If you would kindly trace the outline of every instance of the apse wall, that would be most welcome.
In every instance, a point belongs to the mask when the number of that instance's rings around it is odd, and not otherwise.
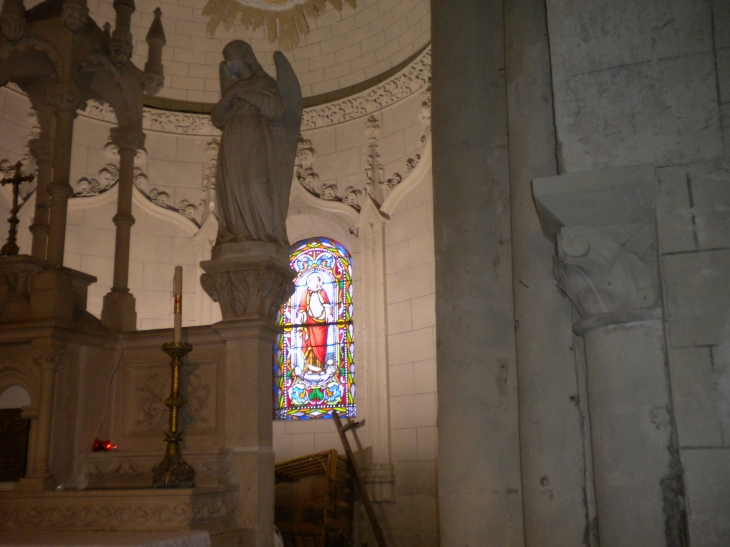
[[[373,438],[372,400],[385,401],[389,457],[395,471],[395,495],[392,501],[377,505],[392,546],[437,545],[436,454],[436,427],[433,236],[430,166],[430,51],[426,51],[402,72],[359,95],[305,110],[287,228],[290,241],[316,236],[329,236],[343,243],[353,256],[354,321],[358,419],[367,422],[358,432],[367,462]],[[220,319],[219,309],[199,287],[199,262],[208,258],[216,235],[214,185],[219,130],[213,128],[207,116],[145,109],[146,145],[136,158],[130,288],[137,301],[138,329],[169,329],[172,325],[171,279],[175,264],[184,267],[183,325],[208,325]],[[112,282],[117,152],[107,138],[114,119],[109,109],[93,103],[76,119],[70,180],[75,194],[69,201],[65,265],[98,277],[89,290],[89,310],[97,316]],[[378,214],[384,223],[382,287],[385,330],[384,380],[377,381],[366,348],[375,328],[368,327],[363,309],[367,305],[363,245],[368,227],[368,187],[382,190],[383,209]],[[330,448],[343,451],[332,420],[301,422],[274,422],[274,448],[278,462]],[[27,99],[15,89],[0,89],[0,156],[13,162],[27,154],[24,144],[35,125]],[[34,193],[27,194],[21,213],[21,252],[29,252]],[[370,540],[365,514],[358,515],[358,530],[364,531],[361,543]],[[2,189],[2,198],[7,203],[7,189]]]

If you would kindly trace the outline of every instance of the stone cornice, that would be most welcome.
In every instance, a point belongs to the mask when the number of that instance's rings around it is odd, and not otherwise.
[[[431,72],[431,48],[429,47],[410,64],[392,77],[373,87],[360,93],[328,103],[304,109],[301,130],[306,131],[338,124],[367,116],[394,104],[422,90],[429,84]],[[218,136],[221,132],[212,125],[208,114],[190,113],[162,110],[145,107],[143,114],[143,130],[197,136]],[[109,105],[90,100],[85,110],[79,113],[80,116],[98,120],[116,125],[116,117],[113,110]],[[18,86],[8,85],[12,89],[20,93]]]

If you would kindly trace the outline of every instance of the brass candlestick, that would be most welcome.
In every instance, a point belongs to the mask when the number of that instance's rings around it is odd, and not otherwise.
[[[169,430],[165,435],[165,440],[167,444],[165,456],[161,462],[152,469],[153,487],[170,488],[190,488],[194,486],[194,480],[195,470],[181,457],[179,445],[183,435],[179,430],[179,409],[185,404],[185,399],[180,396],[180,368],[182,358],[192,350],[192,345],[181,343],[165,343],[162,348],[172,359],[171,364],[171,388],[170,397],[163,403],[170,409]]]
[[[35,178],[33,175],[23,176],[21,171],[23,166],[22,162],[18,161],[14,167],[14,176],[10,178],[5,178],[0,181],[0,185],[11,184],[13,187],[13,199],[12,203],[11,216],[8,220],[10,226],[9,235],[5,244],[0,251],[0,256],[14,256],[19,254],[19,248],[16,242],[17,230],[17,226],[20,222],[17,216],[20,208],[18,203],[19,193],[19,187],[22,182],[31,181]]]

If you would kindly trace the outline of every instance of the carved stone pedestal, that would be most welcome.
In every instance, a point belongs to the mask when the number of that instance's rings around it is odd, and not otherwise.
[[[229,460],[231,481],[240,487],[237,515],[238,525],[250,531],[250,542],[246,546],[269,547],[273,545],[274,498],[274,476],[272,387],[273,383],[272,350],[275,339],[280,330],[276,323],[278,309],[293,290],[292,280],[296,274],[288,266],[288,250],[272,243],[258,242],[218,244],[212,250],[212,260],[200,263],[205,272],[201,278],[201,284],[212,299],[220,304],[224,320],[212,326],[220,335],[225,344],[225,448],[230,450]]]
[[[112,330],[119,332],[127,332],[136,330],[136,302],[134,297],[128,290],[120,291],[112,291],[104,295],[101,321],[103,325]]]

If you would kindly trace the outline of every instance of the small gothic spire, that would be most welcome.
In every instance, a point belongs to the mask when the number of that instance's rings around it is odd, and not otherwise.
[[[166,39],[161,19],[162,13],[161,9],[158,6],[154,11],[154,18],[146,37],[146,42],[151,45],[156,43],[163,47],[166,43]]]
[[[146,37],[146,41],[148,44],[148,59],[145,65],[143,80],[145,88],[145,92],[149,95],[156,95],[164,85],[164,75],[162,61],[162,48],[166,43],[166,39],[161,19],[162,12],[159,7],[154,10],[154,18]]]

